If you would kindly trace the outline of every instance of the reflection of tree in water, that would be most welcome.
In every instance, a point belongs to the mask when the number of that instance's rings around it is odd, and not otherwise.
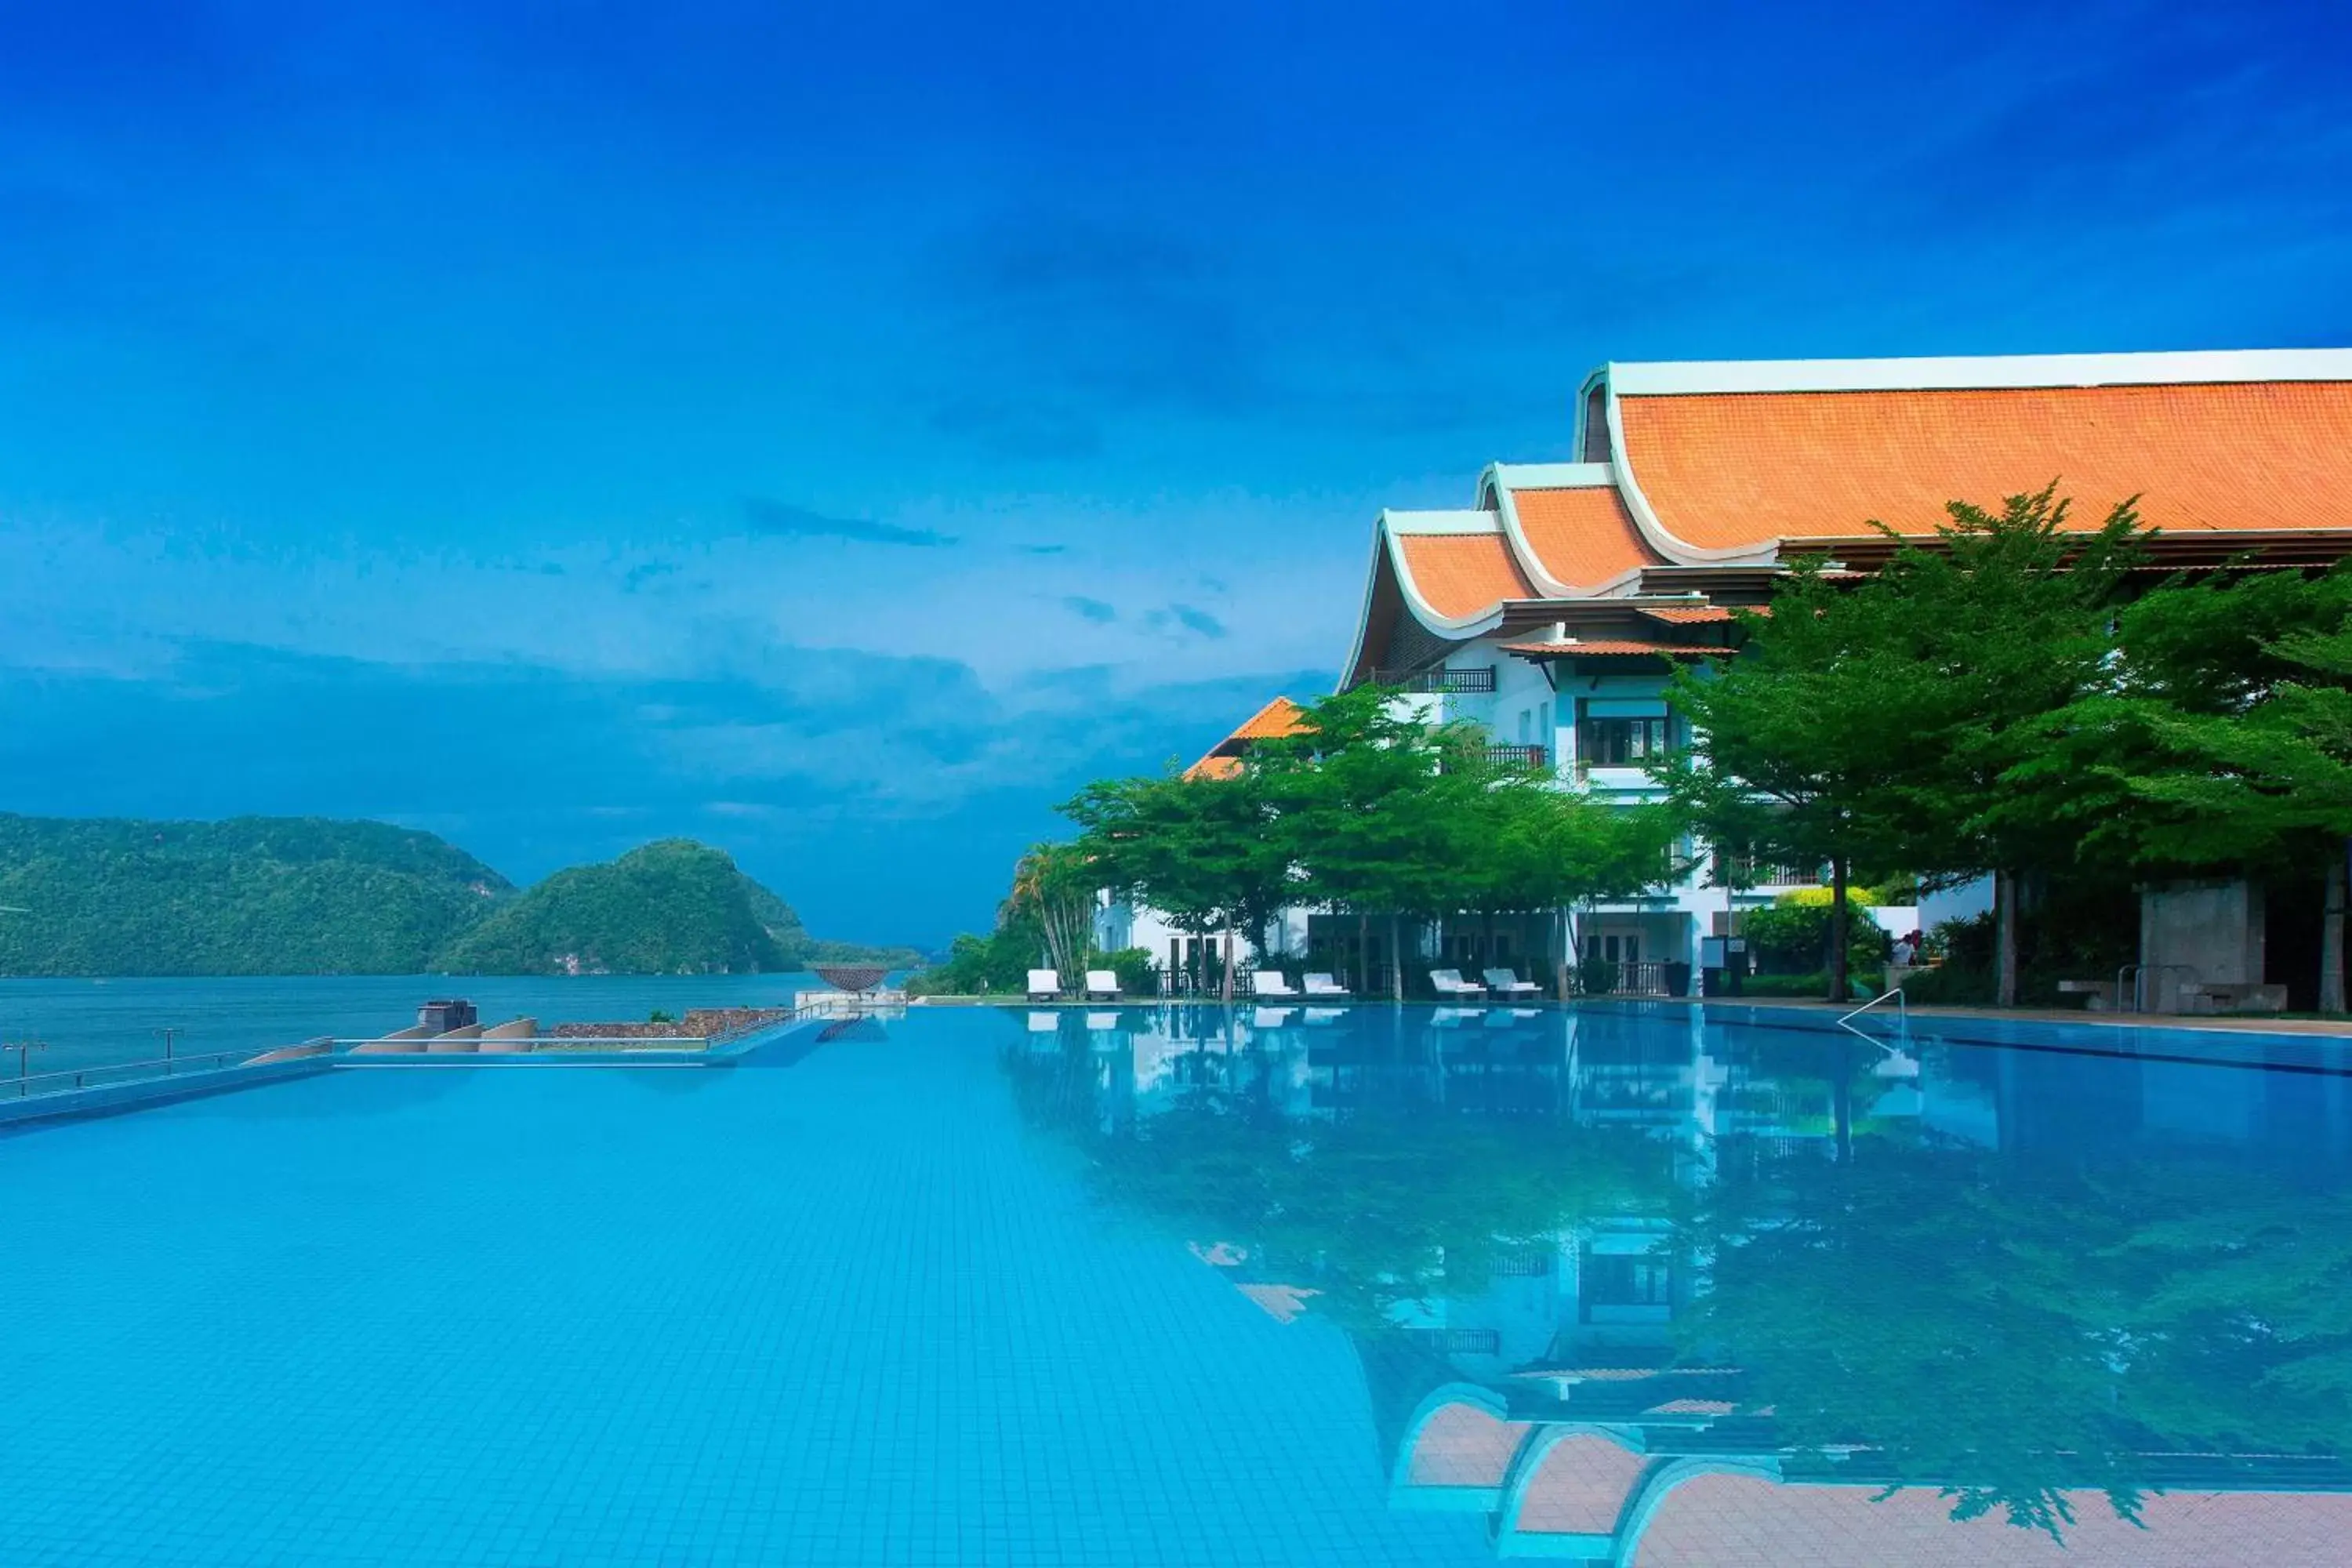
[[[1736,1357],[1774,1407],[1781,1442],[1802,1450],[1864,1444],[1857,1474],[1944,1488],[1963,1519],[2000,1507],[2012,1522],[2059,1533],[2073,1516],[2061,1489],[2103,1489],[2120,1513],[2136,1518],[2141,1492],[2166,1480],[2164,1456],[2246,1454],[2333,1456],[2352,1434],[2352,1197],[2292,1193],[2273,1179],[2200,1162],[2041,1169],[1982,1151],[1897,1146],[1869,1140],[1852,1162],[1790,1158],[1727,1180],[1707,1194],[1685,1239],[1709,1267],[1712,1286],[1682,1325],[1691,1352]]]
[[[1289,1120],[1270,1104],[1245,1053],[1178,1070],[1175,1103],[1150,1118],[1103,1115],[1103,1059],[1074,1050],[1006,1058],[1019,1104],[1033,1122],[1053,1126],[1078,1146],[1098,1196],[1161,1223],[1178,1239],[1247,1247],[1255,1271],[1320,1291],[1310,1310],[1361,1329],[1388,1329],[1395,1303],[1480,1290],[1499,1261],[1601,1215],[1664,1215],[1673,1195],[1673,1151],[1633,1130],[1588,1129],[1565,1121],[1465,1116],[1441,1107],[1370,1102],[1332,1120]]]

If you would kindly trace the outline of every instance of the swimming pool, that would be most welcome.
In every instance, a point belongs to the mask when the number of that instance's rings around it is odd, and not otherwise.
[[[11,1353],[0,1405],[0,1564],[1469,1563],[1532,1556],[1631,1563],[2340,1563],[2352,1534],[2345,1365],[2352,1363],[2352,1081],[2335,1072],[2142,1059],[1917,1036],[1888,1044],[1687,1010],[939,1009],[782,1043],[731,1069],[357,1070],[0,1138],[0,1318]]]

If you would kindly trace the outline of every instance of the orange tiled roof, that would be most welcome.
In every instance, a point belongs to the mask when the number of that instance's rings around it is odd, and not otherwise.
[[[1621,395],[1617,406],[1627,466],[1665,533],[1700,552],[1761,548],[1775,540],[1861,536],[1874,518],[1906,534],[1931,533],[1955,498],[1986,505],[2057,479],[2061,493],[2076,498],[2075,523],[2093,528],[2115,501],[2139,493],[2145,522],[2166,531],[2352,529],[2352,383],[2314,381],[2001,388]]]
[[[1400,534],[1393,536],[1407,570],[1422,598],[1440,615],[1454,619],[1479,615],[1505,599],[1531,599],[1538,596],[1525,576],[1502,535],[1496,534]]]
[[[1526,1485],[1513,1526],[1521,1532],[1607,1534],[1613,1531],[1648,1462],[1645,1456],[1632,1451],[1611,1436],[1579,1433],[1559,1440],[1547,1450]]]
[[[1725,606],[1709,606],[1645,608],[1641,613],[1646,616],[1671,625],[1729,623],[1735,619],[1734,611]],[[1759,606],[1759,612],[1762,613],[1769,606]]]
[[[1954,1500],[1930,1487],[1906,1488],[1883,1498],[1869,1485],[1785,1485],[1748,1475],[1701,1474],[1668,1489],[1643,1531],[1632,1559],[1634,1568],[1701,1568],[1705,1565],[1801,1563],[1818,1568],[1886,1568],[1890,1564],[1964,1564],[1973,1568],[2207,1568],[2214,1564],[2340,1562],[2352,1531],[2352,1494],[2320,1492],[2153,1492],[2143,1497],[2141,1525],[2119,1519],[2103,1492],[2068,1491],[2074,1517],[2063,1529],[2063,1545],[2044,1532],[2012,1526],[2000,1509],[1964,1522],[1952,1520]]]
[[[1406,1484],[1420,1487],[1499,1487],[1505,1480],[1511,1462],[1530,1427],[1528,1422],[1503,1420],[1470,1404],[1454,1403],[1433,1411],[1418,1431],[1407,1460]]]
[[[1285,696],[1276,696],[1193,764],[1182,774],[1187,779],[1221,779],[1233,777],[1241,770],[1241,756],[1252,742],[1283,738],[1299,733],[1305,729],[1304,710]]]
[[[1663,559],[1641,537],[1616,486],[1514,490],[1512,506],[1528,547],[1542,573],[1559,584],[1582,588],[1595,587],[1642,566],[1661,563]]]
[[[1724,653],[1724,649],[1684,645],[1619,639],[1590,639],[1567,642],[1532,642],[1504,645],[1504,651],[1518,655],[1539,658],[1595,657],[1701,657]]]
[[[1228,743],[1264,739],[1285,738],[1301,733],[1306,728],[1303,710],[1286,696],[1278,696],[1267,703],[1228,737]]]

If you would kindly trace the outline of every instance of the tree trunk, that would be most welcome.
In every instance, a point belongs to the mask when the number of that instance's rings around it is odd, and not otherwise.
[[[1842,1004],[1849,999],[1848,965],[1848,862],[1842,854],[1832,858],[1832,900],[1830,932],[1829,977],[1831,1000]]]
[[[1369,915],[1359,911],[1358,951],[1354,992],[1358,996],[1369,996]]]
[[[1556,911],[1555,934],[1559,944],[1554,965],[1557,997],[1566,1003],[1570,995],[1570,973],[1573,960],[1573,931],[1569,910],[1563,906]]]
[[[1403,978],[1403,958],[1401,938],[1402,921],[1398,915],[1391,914],[1390,930],[1391,958],[1391,997],[1393,1002],[1401,1004],[1404,998]]]
[[[2017,879],[2014,872],[2004,870],[1995,873],[1995,893],[1997,940],[1996,963],[1996,1005],[2013,1008],[2017,1004],[2018,986]]]
[[[2346,1011],[2346,985],[2344,949],[2347,857],[2352,857],[2352,840],[2348,840],[2329,858],[2326,876],[2317,1007],[2323,1013],[2340,1014]]]
[[[1234,996],[1234,982],[1235,964],[1235,931],[1229,921],[1224,930],[1223,966],[1221,984],[1222,1002],[1230,1006]]]

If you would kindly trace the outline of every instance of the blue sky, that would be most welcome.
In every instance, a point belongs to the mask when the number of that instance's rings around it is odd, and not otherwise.
[[[1481,464],[1564,457],[1576,383],[1601,360],[2327,345],[2352,343],[2352,25],[2331,5],[539,5],[0,4],[0,810],[209,816],[252,811],[374,816],[440,830],[520,880],[674,832],[725,846],[829,934],[932,942],[986,920],[1012,858],[1084,778],[1190,758],[1270,694],[1327,686],[1351,631],[1378,507],[1464,503]]]

